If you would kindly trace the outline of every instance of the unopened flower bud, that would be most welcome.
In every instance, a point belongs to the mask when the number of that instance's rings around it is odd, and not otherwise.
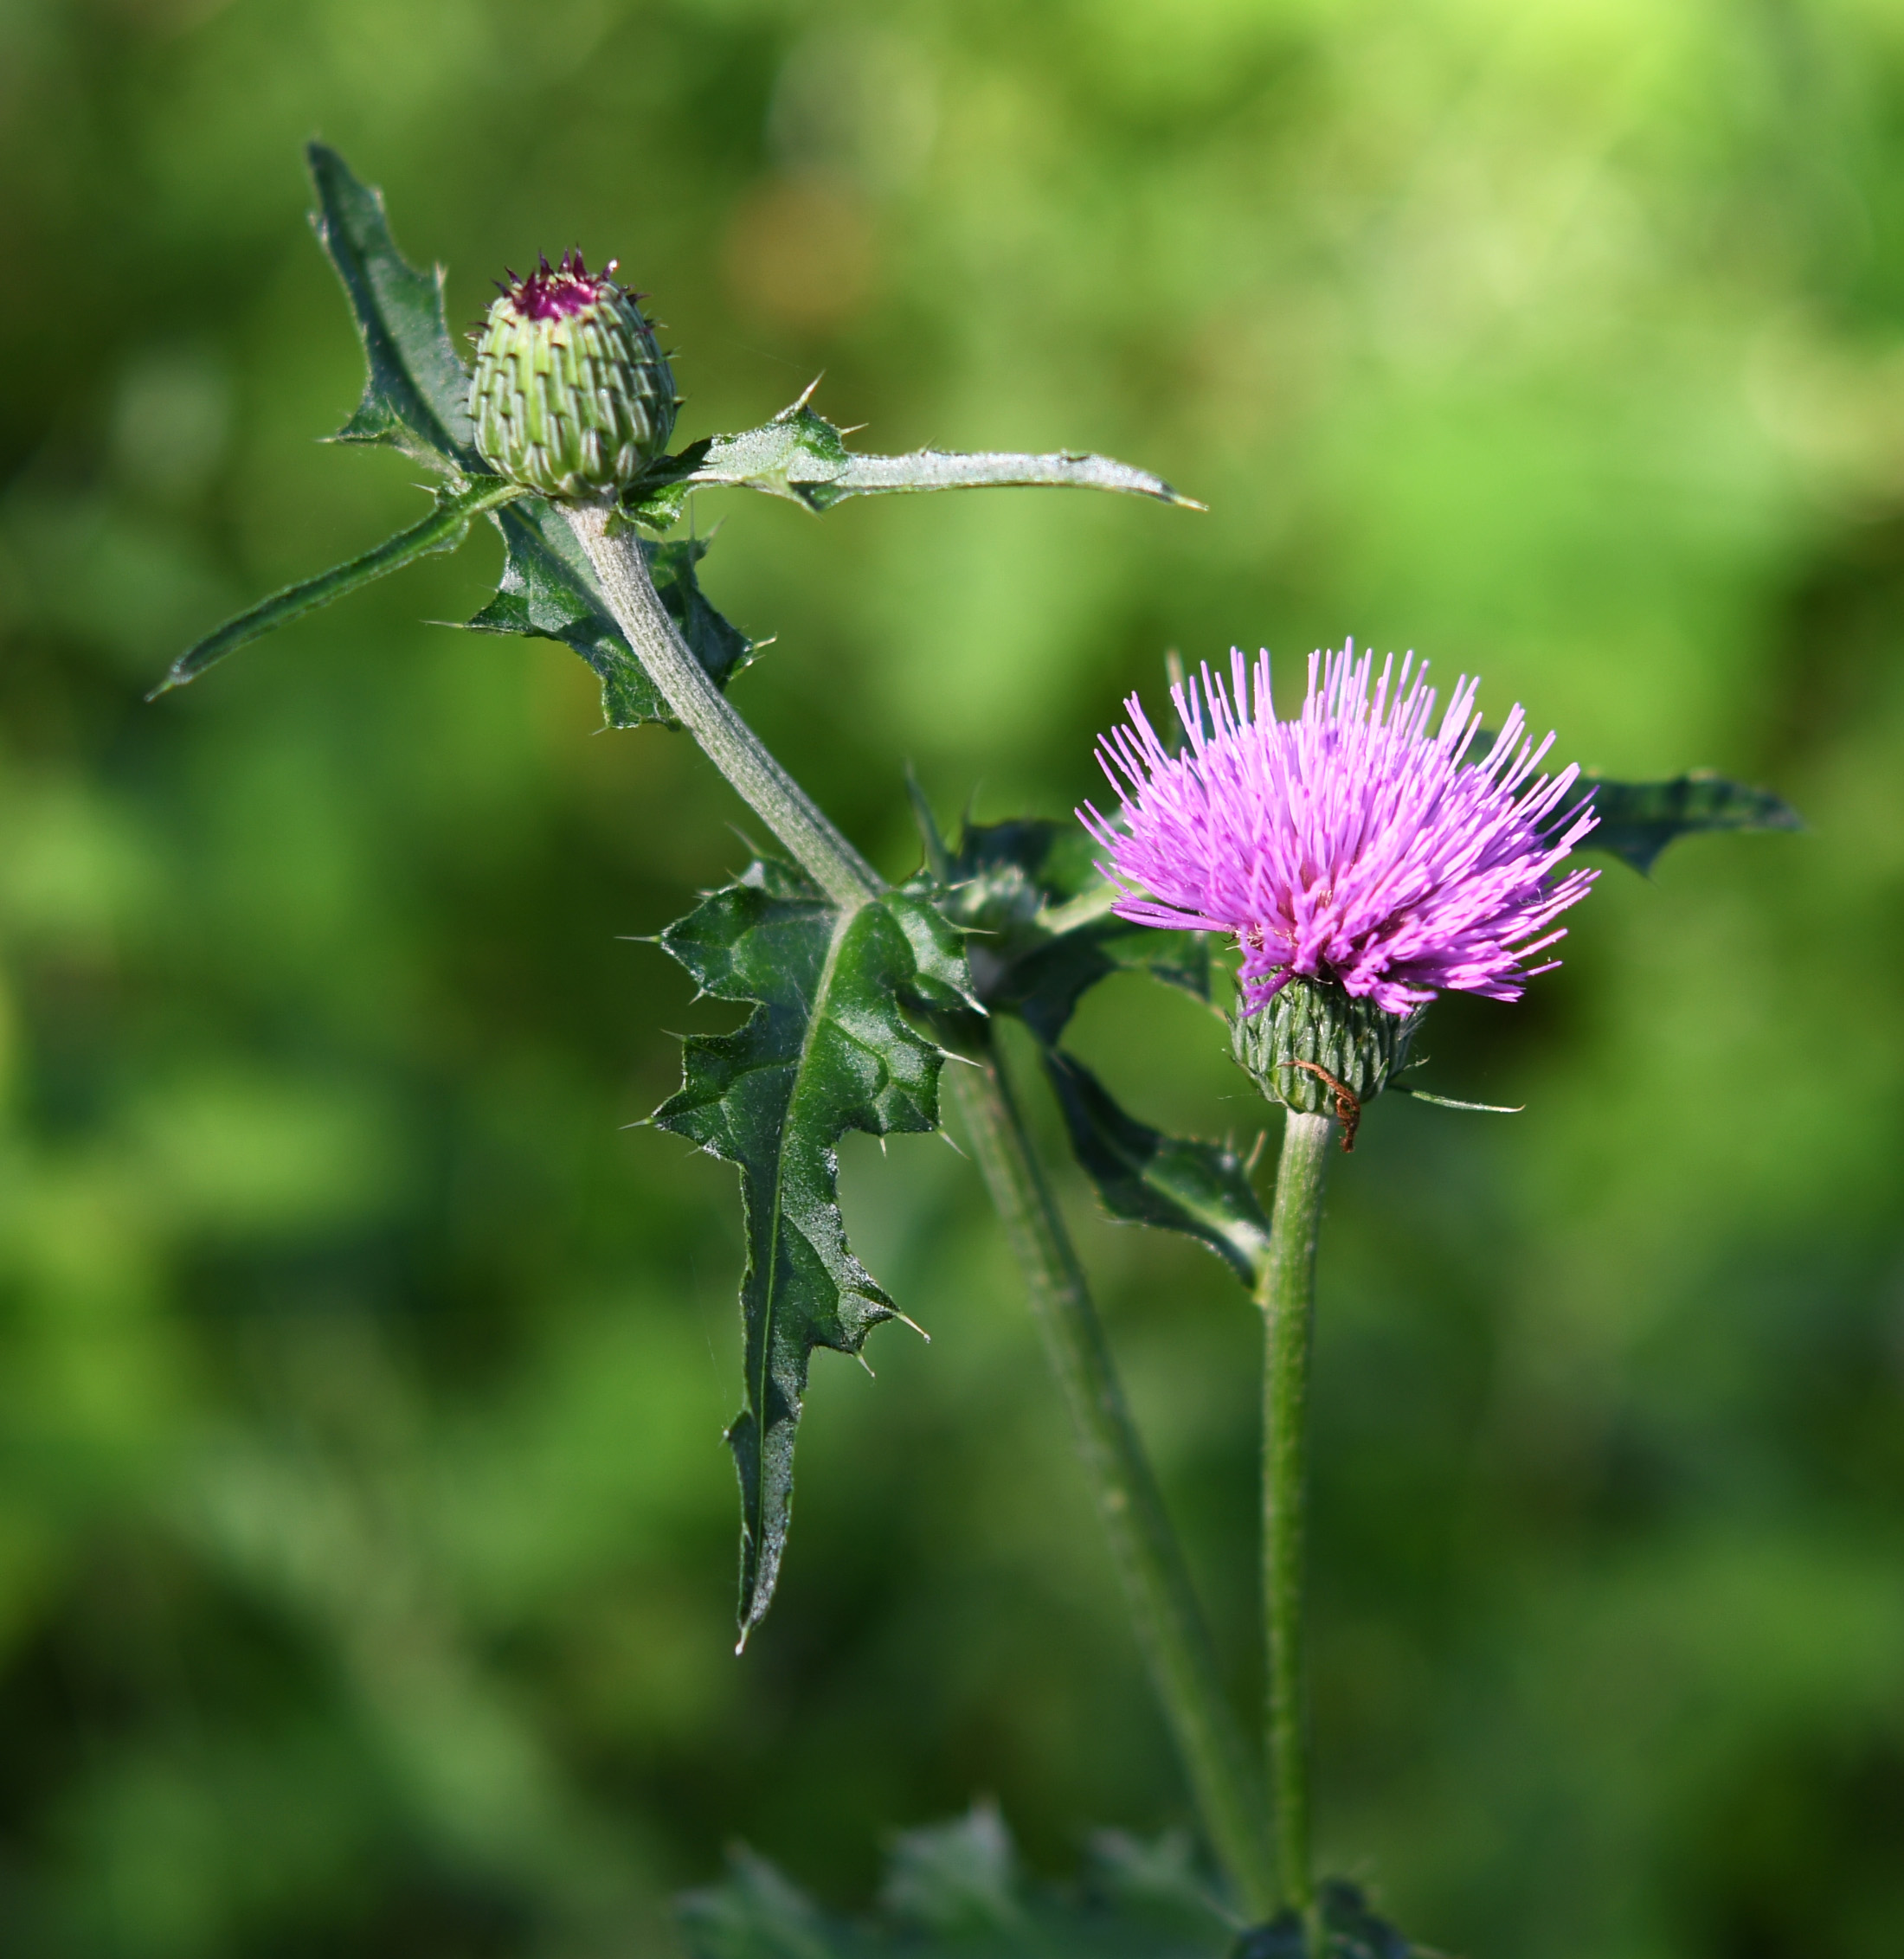
[[[1334,1114],[1348,1121],[1406,1063],[1409,1047],[1426,1008],[1396,1014],[1380,1007],[1372,999],[1350,996],[1338,983],[1296,976],[1252,1012],[1241,1001],[1232,1023],[1233,1055],[1268,1097],[1304,1114]]]
[[[612,498],[666,449],[678,406],[672,370],[634,298],[613,282],[614,260],[599,274],[589,274],[579,252],[571,252],[553,269],[544,259],[527,279],[511,278],[490,308],[479,337],[469,405],[479,450],[500,473],[552,498],[577,502]]]

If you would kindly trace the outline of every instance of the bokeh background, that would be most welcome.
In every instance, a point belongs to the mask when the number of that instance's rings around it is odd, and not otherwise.
[[[674,1031],[724,1024],[643,936],[745,860],[739,806],[679,737],[604,732],[583,666],[559,646],[456,633],[497,569],[492,535],[294,628],[157,707],[140,697],[183,641],[254,594],[373,542],[424,507],[401,458],[313,446],[355,404],[360,361],[343,301],[305,225],[299,142],[320,132],[387,192],[400,244],[447,263],[455,322],[538,248],[617,254],[672,329],[689,435],[757,422],[825,369],[819,402],[869,446],[1091,446],[1159,469],[1212,511],[1034,492],[849,504],[820,521],[761,498],[703,499],[711,594],[773,650],[737,685],[742,707],[888,873],[915,862],[899,771],[909,756],[944,813],[1061,814],[1093,787],[1090,739],[1163,658],[1269,644],[1283,672],[1344,633],[1483,675],[1580,760],[1635,778],[1706,763],[1785,793],[1810,834],[1689,842],[1648,882],[1611,869],[1527,1004],[1436,1010],[1433,1085],[1528,1108],[1510,1121],[1384,1102],[1335,1182],[1322,1269],[1316,1558],[1322,1847],[1423,1940],[1480,1959],[1869,1959],[1904,1942],[1904,13],[1890,0],[901,0],[809,6],[767,0],[11,0],[0,12],[0,1944],[34,1959],[665,1953],[667,1899],[743,1837],[831,1903],[865,1900],[885,1833],[996,1795],[1036,1870],[1063,1872],[1093,1825],[1164,1828],[1188,1817],[1018,1288],[968,1165],[936,1140],[846,1149],[847,1211],[866,1260],[935,1338],[881,1334],[877,1377],[818,1358],[782,1596],[744,1660],[731,1656],[738,1217],[733,1173],[634,1124],[675,1082]],[[1132,1391],[1196,1555],[1239,1697],[1255,1693],[1249,1610],[1256,1326],[1241,1292],[1200,1249],[1110,1227],[1066,1185]],[[1153,1120],[1246,1138],[1264,1114],[1191,1005],[1131,980],[1090,1001],[1076,1045]]]

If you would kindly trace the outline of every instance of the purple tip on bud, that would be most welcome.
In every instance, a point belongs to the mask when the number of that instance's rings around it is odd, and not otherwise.
[[[545,254],[537,254],[537,269],[523,279],[509,272],[509,284],[503,289],[522,319],[543,321],[573,318],[597,301],[610,285],[616,261],[611,260],[601,274],[589,274],[581,251],[573,249],[563,255],[558,267],[551,267]]]

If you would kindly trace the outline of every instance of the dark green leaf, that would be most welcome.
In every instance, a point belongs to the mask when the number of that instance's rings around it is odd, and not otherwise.
[[[601,684],[604,719],[616,729],[669,720],[646,676],[612,618],[582,548],[560,513],[537,498],[497,513],[507,551],[496,597],[466,624],[475,630],[550,638],[570,646],[595,670]],[[751,661],[761,649],[711,607],[699,588],[695,567],[709,549],[711,539],[641,540],[658,594],[693,653],[719,686]]]
[[[858,1923],[822,1912],[770,1865],[745,1850],[734,1853],[725,1883],[681,1899],[679,1914],[692,1959],[872,1959],[904,1954],[920,1959],[1223,1959],[1236,1940],[1235,1926],[1200,1879],[1182,1838],[1145,1843],[1109,1832],[1097,1838],[1080,1881],[1060,1890],[1028,1881],[997,1811],[981,1805],[956,1822],[904,1834],[895,1840],[876,1916]]]
[[[1805,827],[1798,813],[1772,792],[1730,781],[1708,770],[1693,770],[1669,780],[1639,783],[1615,781],[1593,772],[1583,772],[1550,827],[1563,830],[1590,790],[1598,823],[1579,848],[1617,857],[1645,876],[1663,850],[1678,838],[1703,831],[1798,831]],[[1494,730],[1482,729],[1472,738],[1463,758],[1465,765],[1478,763],[1490,754],[1499,736]]]
[[[1625,784],[1588,774],[1579,779],[1582,791],[1592,787],[1598,824],[1580,847],[1615,855],[1643,875],[1648,873],[1664,848],[1680,837],[1707,831],[1797,831],[1804,827],[1798,813],[1772,792],[1731,782],[1709,771],[1694,771],[1667,781]]]
[[[368,371],[363,397],[336,440],[390,445],[451,476],[429,517],[356,559],[274,594],[218,628],[177,659],[155,694],[188,682],[243,644],[427,555],[454,549],[465,539],[472,517],[486,511],[505,523],[505,506],[524,493],[494,473],[476,453],[466,403],[469,379],[446,330],[441,268],[424,275],[408,266],[393,246],[380,192],[358,182],[334,151],[312,142],[306,151],[318,204],[312,223],[347,293],[364,349]]]
[[[392,241],[380,190],[358,183],[337,152],[315,141],[306,151],[318,205],[311,221],[345,289],[363,340],[369,370],[363,400],[335,440],[389,445],[434,467],[471,476],[492,473],[477,452],[466,404],[470,378],[450,337],[445,317],[442,268],[420,273],[402,260]]]
[[[1114,891],[1095,868],[1095,846],[1079,825],[1026,819],[993,825],[966,825],[950,864],[944,909],[969,935],[967,950],[979,996],[990,1011],[1014,1013],[1048,1046],[1056,1043],[1084,991],[1114,972],[1140,969],[1207,1001],[1210,984],[1207,942],[1204,935],[1162,931],[1127,922],[1110,912]]]
[[[712,998],[754,1004],[756,1010],[735,1033],[687,1040],[682,1087],[653,1120],[741,1169],[748,1257],[741,1289],[745,1352],[744,1405],[728,1434],[741,1480],[743,1517],[740,1623],[743,1641],[769,1605],[786,1538],[791,1506],[793,1450],[811,1352],[817,1346],[857,1355],[872,1326],[897,1316],[892,1302],[847,1248],[836,1191],[836,1143],[849,1128],[879,1135],[936,1128],[941,1051],[910,1025],[902,1009],[946,1008],[966,995],[959,938],[927,902],[900,894],[842,912],[797,872],[772,861],[760,863],[662,934],[661,944]]]
[[[664,528],[679,517],[685,493],[695,487],[744,486],[788,498],[819,512],[852,496],[992,486],[1078,486],[1142,495],[1186,507],[1203,508],[1154,475],[1102,457],[1068,452],[1036,455],[995,453],[962,453],[925,450],[902,456],[861,455],[847,449],[842,431],[808,406],[812,389],[760,428],[708,439],[657,465],[630,493],[627,504],[631,513],[654,528]]]
[[[1327,1880],[1318,1888],[1328,1959],[1426,1959],[1396,1929],[1373,1914],[1359,1886],[1343,1880]],[[1246,1932],[1237,1943],[1230,1959],[1307,1959],[1308,1948],[1302,1923],[1294,1911],[1286,1911],[1268,1924]]]
[[[1270,1227],[1243,1159],[1224,1144],[1170,1137],[1130,1116],[1118,1106],[1088,1069],[1059,1050],[1046,1050],[1045,1059],[1077,1156],[1112,1217],[1174,1230],[1193,1236],[1221,1256],[1244,1283],[1253,1288],[1269,1247]]]
[[[434,510],[421,522],[350,562],[273,594],[216,629],[179,656],[151,697],[190,681],[239,646],[424,556],[456,549],[466,536],[472,517],[524,496],[521,489],[492,475],[460,489],[444,488],[437,493]]]
[[[923,798],[914,793],[936,887],[943,912],[968,932],[967,954],[978,996],[988,1010],[1020,1017],[1039,1042],[1076,1153],[1112,1217],[1185,1231],[1219,1253],[1245,1284],[1254,1284],[1269,1229],[1242,1159],[1223,1145],[1167,1136],[1122,1111],[1088,1070],[1055,1044],[1084,992],[1114,972],[1139,969],[1210,1001],[1210,964],[1206,935],[1131,925],[1110,911],[1115,892],[1096,867],[1096,847],[1080,825],[1034,819],[964,827],[956,851],[948,851]]]

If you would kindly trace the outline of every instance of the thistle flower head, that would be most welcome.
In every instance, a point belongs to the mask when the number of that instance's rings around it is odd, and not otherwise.
[[[666,449],[678,404],[671,368],[634,295],[614,283],[613,260],[598,273],[590,273],[580,252],[570,252],[553,268],[544,257],[526,279],[511,275],[489,308],[479,337],[469,401],[479,450],[499,472],[549,497],[569,502],[610,500]]]
[[[1553,921],[1585,895],[1597,873],[1560,865],[1597,821],[1584,800],[1566,807],[1579,768],[1536,776],[1554,738],[1530,743],[1518,704],[1483,756],[1467,760],[1480,729],[1476,681],[1462,678],[1432,732],[1436,694],[1411,656],[1380,669],[1352,648],[1310,657],[1307,699],[1296,720],[1275,719],[1268,653],[1258,656],[1251,702],[1244,655],[1233,651],[1230,686],[1209,672],[1172,692],[1188,747],[1174,755],[1155,732],[1135,694],[1127,703],[1130,720],[1100,742],[1099,758],[1121,801],[1121,816],[1108,819],[1089,803],[1077,813],[1107,854],[1104,871],[1125,890],[1114,910],[1135,923],[1232,934],[1243,953],[1239,978],[1246,1012],[1256,1012],[1296,977],[1331,983],[1392,1014],[1405,1014],[1445,988],[1514,1000],[1529,977],[1558,963],[1528,964],[1565,935]]]

